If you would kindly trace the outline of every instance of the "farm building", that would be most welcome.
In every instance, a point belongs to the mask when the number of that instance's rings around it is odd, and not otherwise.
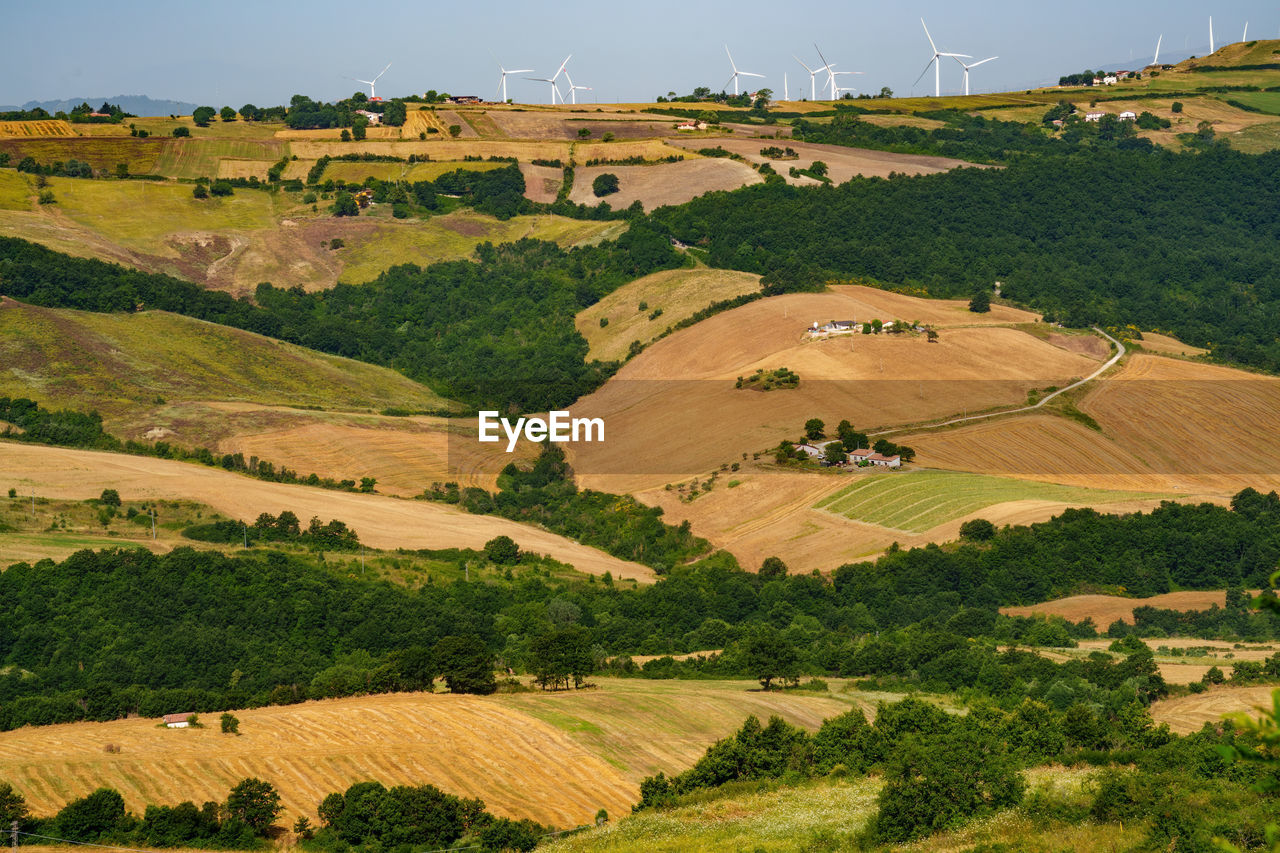
[[[863,448],[861,449],[857,449],[849,453],[849,461],[856,464],[865,461],[875,452],[868,448]]]
[[[794,447],[797,451],[802,452],[813,459],[822,459],[824,456],[824,449],[811,444],[801,444]]]
[[[1105,113],[1099,112],[1091,112],[1086,114],[1085,119],[1086,122],[1099,122]]]
[[[678,131],[688,132],[706,130],[708,126],[705,122],[691,120],[676,125],[675,129]]]
[[[382,119],[382,115],[378,113],[364,110],[357,110],[356,114],[364,117],[368,121],[371,126],[377,126],[381,124]]]
[[[189,727],[189,721],[193,714],[189,713],[168,714],[163,717],[163,723],[168,728],[184,728]]]
[[[814,321],[808,332],[812,337],[824,337],[831,334],[849,334],[861,332],[862,326],[854,320],[834,320],[820,326],[818,321]]]
[[[901,468],[901,459],[899,455],[888,456],[878,453],[873,453],[866,457],[866,461],[877,467],[897,468]]]
[[[1119,119],[1123,121],[1136,121],[1137,116],[1135,112],[1131,111],[1124,111],[1119,114]]]

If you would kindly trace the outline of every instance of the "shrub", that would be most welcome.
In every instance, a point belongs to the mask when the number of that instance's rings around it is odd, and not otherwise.
[[[594,179],[592,185],[593,192],[596,197],[601,197],[616,193],[620,190],[619,180],[616,174],[612,173],[603,173]]]

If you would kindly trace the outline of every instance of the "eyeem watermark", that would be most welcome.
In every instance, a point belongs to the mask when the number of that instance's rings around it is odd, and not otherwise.
[[[500,429],[507,439],[506,452],[512,453],[522,434],[526,440],[536,443],[548,440],[554,443],[585,442],[604,442],[604,422],[602,418],[574,418],[569,411],[551,411],[546,419],[538,417],[518,418],[513,424],[509,419],[500,417],[499,411],[479,411],[479,441],[489,443],[501,441]]]

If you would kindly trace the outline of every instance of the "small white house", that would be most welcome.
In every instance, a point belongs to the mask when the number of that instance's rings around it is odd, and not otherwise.
[[[185,728],[189,727],[189,719],[194,714],[188,713],[170,714],[163,716],[163,724],[168,728]]]
[[[824,458],[825,452],[823,448],[810,444],[801,444],[796,446],[795,450],[802,452],[812,459],[820,459]]]
[[[1103,77],[1102,80],[1103,85],[1116,85],[1119,81],[1118,76],[1114,74],[1110,74]]]
[[[692,120],[689,120],[676,126],[677,131],[685,132],[702,131],[707,129],[708,125],[704,122]]]
[[[855,464],[863,462],[870,458],[874,453],[871,449],[865,448],[860,448],[849,453],[849,461]]]
[[[891,468],[901,468],[901,459],[899,455],[886,456],[879,453],[873,453],[866,458],[873,466]]]
[[[368,122],[370,126],[380,126],[382,119],[382,115],[379,113],[363,110],[356,110],[356,114],[365,118]]]
[[[1085,117],[1085,122],[1099,122],[1106,113],[1098,112],[1088,112]]]
[[[1131,111],[1124,111],[1119,114],[1119,120],[1124,121],[1136,121],[1137,116],[1135,112]]]

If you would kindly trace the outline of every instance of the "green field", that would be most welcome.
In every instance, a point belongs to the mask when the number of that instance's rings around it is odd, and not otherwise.
[[[1272,115],[1280,115],[1280,92],[1236,92],[1222,96],[1224,100],[1236,101],[1259,111]]]
[[[487,171],[503,167],[510,164],[499,162],[452,161],[434,161],[414,164],[391,162],[360,162],[332,161],[326,169],[321,180],[343,180],[349,183],[361,183],[370,176],[383,181],[402,180],[413,182],[433,180],[443,174],[460,169],[475,171]]]
[[[260,190],[237,190],[234,196],[201,200],[193,199],[191,185],[134,181],[105,181],[55,178],[50,181],[59,209],[70,218],[121,245],[153,252],[164,251],[164,238],[173,233],[185,231],[209,231],[218,232],[275,228],[275,197]]]
[[[219,160],[225,158],[248,160],[261,160],[269,164],[278,160],[287,153],[287,144],[281,141],[266,139],[204,139],[196,137],[188,139],[168,139],[154,165],[153,171],[157,174],[180,178],[217,177]]]
[[[361,283],[373,280],[380,273],[394,265],[408,263],[425,265],[439,261],[469,258],[479,243],[488,241],[496,244],[515,241],[526,237],[550,241],[566,246],[598,240],[601,235],[615,235],[626,228],[623,223],[583,221],[554,216],[518,216],[504,222],[470,210],[459,211],[418,222],[388,223],[340,252],[345,265],[340,278],[345,283]]]
[[[108,314],[12,305],[0,310],[0,363],[7,367],[0,375],[0,395],[29,397],[55,406],[126,416],[167,404],[189,401],[236,401],[285,406],[375,410],[393,406],[417,410],[440,409],[448,404],[430,390],[391,370],[311,351],[245,332],[169,313]]]
[[[25,175],[12,169],[0,169],[0,210],[20,210],[25,211],[31,209],[31,196],[35,193]]]
[[[1258,154],[1280,148],[1280,122],[1269,122],[1252,126],[1226,136],[1231,147],[1245,153]]]
[[[1153,498],[1158,495],[1084,488],[969,473],[941,471],[920,471],[905,473],[874,473],[859,477],[856,481],[817,503],[815,507],[858,521],[913,533],[923,533],[937,526],[997,504],[1013,501],[1035,500],[1084,505]]]

